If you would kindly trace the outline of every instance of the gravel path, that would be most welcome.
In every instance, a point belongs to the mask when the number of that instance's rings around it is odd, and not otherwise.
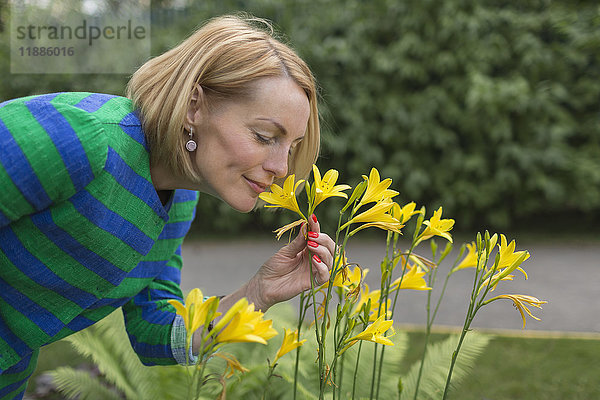
[[[503,282],[496,290],[496,294],[528,294],[548,301],[543,310],[532,309],[533,314],[542,319],[538,322],[528,317],[527,330],[559,331],[600,333],[600,242],[585,243],[553,241],[543,241],[536,243],[517,243],[518,249],[528,249],[533,256],[523,265],[529,275],[529,280],[525,281],[521,274],[517,273],[514,282]],[[233,241],[187,241],[182,249],[185,265],[182,280],[183,291],[199,286],[205,294],[221,294],[233,291],[250,278],[260,264],[284,244],[273,240],[237,240]],[[472,271],[466,270],[455,274],[451,279],[436,322],[440,325],[462,326],[467,305],[467,298],[472,287]],[[511,302],[507,300],[493,303],[480,310],[473,323],[473,327],[496,329],[521,329],[522,321],[518,311],[514,309]],[[349,260],[371,270],[366,280],[372,290],[378,287],[380,277],[379,264],[384,254],[384,243],[376,242],[350,243],[348,253]],[[402,324],[424,324],[426,292],[404,291],[400,295],[400,311],[396,310],[396,322]],[[445,273],[454,259],[449,256],[441,268],[434,297],[441,288]],[[420,254],[427,256],[430,251],[421,250]]]

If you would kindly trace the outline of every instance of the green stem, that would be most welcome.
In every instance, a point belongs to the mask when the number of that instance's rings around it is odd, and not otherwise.
[[[379,399],[379,393],[381,381],[384,357],[386,347],[382,345],[382,348],[379,365],[378,375],[377,380],[376,399]]]
[[[196,396],[194,399],[198,397],[202,388],[203,384],[205,368],[208,361],[209,360],[204,360],[206,361],[202,362],[202,367],[199,374],[199,379],[195,379],[196,385],[197,385]],[[198,370],[197,366],[195,370]]]
[[[325,389],[327,385],[326,385],[328,373],[324,373],[324,361],[326,356],[325,351],[325,344],[327,329],[327,319],[329,302],[332,295],[333,284],[336,275],[342,267],[342,256],[346,247],[349,237],[348,233],[350,226],[349,224],[345,230],[344,239],[342,245],[339,250],[338,256],[334,261],[334,265],[332,269],[323,308],[324,310],[323,320],[321,326],[321,336],[317,340],[319,347],[319,352],[318,357],[319,361],[320,389],[319,399],[323,399]],[[340,232],[340,227],[343,214],[341,212],[338,222],[338,227],[336,230],[336,237],[335,244],[339,243]],[[315,307],[315,331],[318,332],[317,323],[317,318],[316,305]],[[350,219],[354,215],[355,211],[354,209],[350,215]],[[312,267],[311,269],[311,281],[312,279]],[[314,290],[313,292],[313,302],[314,300]]]
[[[402,281],[405,273],[410,255],[411,255],[414,248],[414,241],[407,254],[405,264],[402,266],[401,264],[402,272],[398,285],[392,306],[392,318],[393,318],[398,298],[401,288]]]
[[[192,394],[194,382],[195,382],[193,378],[193,373],[189,373],[189,351],[191,338],[186,338],[185,352],[186,364],[186,373],[188,377],[188,394],[187,398],[191,400],[192,400]]]
[[[451,273],[449,273],[446,277],[441,293],[431,318],[431,325],[435,319],[437,315],[442,299],[444,296]]]
[[[355,391],[356,387],[357,375],[359,367],[359,364],[362,346],[363,341],[360,341],[359,346],[356,362],[354,373],[353,381],[352,394],[352,400],[356,399],[355,398]]]
[[[330,372],[332,376],[332,381],[334,384],[332,394],[333,400],[336,400],[336,397],[337,391],[335,387],[335,383],[337,379],[337,373],[336,369],[330,370]],[[340,330],[338,315],[336,315],[336,322],[333,333],[334,340],[334,344],[336,344],[339,338],[339,328]],[[337,353],[337,348],[336,351]]]
[[[377,355],[378,345],[376,342],[374,345],[374,352],[373,359],[374,357],[372,375],[370,393],[370,399],[373,399],[375,382],[376,378],[377,362]]]
[[[446,399],[449,389],[454,366],[456,362],[458,355],[465,337],[468,331],[473,320],[475,315],[479,308],[473,309],[472,302],[463,327],[459,341],[455,350],[452,355],[452,359],[447,378],[443,394],[442,400]]]
[[[414,397],[414,400],[417,400],[419,390],[420,382],[422,375],[424,365],[424,361],[426,356],[427,349],[430,336],[430,327],[428,323],[426,330],[426,334],[424,346],[418,375],[416,385]]]
[[[393,260],[399,235],[395,232],[392,237],[392,232],[388,232],[386,242],[385,270],[387,275],[386,280],[381,282],[381,294],[383,301],[380,301],[378,315],[381,315],[381,308],[383,307],[385,316],[387,316],[388,310],[387,308],[389,295],[389,290],[392,280]],[[381,381],[382,371],[385,354],[385,346],[382,346],[382,350],[379,362],[379,367],[376,386],[377,387],[375,396],[378,400]],[[389,257],[390,240],[393,236],[392,247],[392,261]]]
[[[309,268],[310,273],[311,287],[311,292],[313,308],[315,323],[315,337],[317,342],[318,348],[318,364],[319,368],[320,388],[320,394],[319,399],[322,399],[323,387],[323,347],[322,338],[319,333],[318,314],[316,302],[314,283],[314,275],[311,268]],[[323,318],[327,318],[325,314]]]
[[[298,338],[300,338],[301,330],[303,323],[306,311],[306,307],[304,307],[304,303],[305,297],[304,292],[300,294],[300,302],[297,328],[298,334]],[[299,346],[296,350],[296,355],[294,373],[293,400],[296,400],[297,394],[298,375],[299,367],[300,352],[302,346]]]
[[[332,376],[331,380],[335,385],[337,373],[337,362],[340,358],[340,351],[344,346],[344,342],[347,336],[346,334],[339,337],[334,340],[334,356],[332,362],[331,368],[327,377],[325,378],[329,378],[329,376]],[[335,400],[336,396],[336,390],[334,387],[332,395],[334,400]],[[344,332],[347,330],[347,324],[344,328]],[[343,357],[342,358],[343,361]]]
[[[341,399],[342,399],[341,395],[342,391],[342,387],[344,371],[345,354],[342,354],[341,356],[340,365],[340,369],[339,380],[337,384],[338,397]]]
[[[262,397],[262,400],[265,400],[268,392],[268,389],[270,385],[270,380],[274,373],[274,371],[276,364],[272,366],[271,366],[269,362],[269,371],[264,389]]]
[[[476,313],[481,306],[481,300],[477,306],[476,305],[479,289],[482,283],[479,278],[479,261],[475,273],[474,283],[470,299],[469,307],[467,313],[459,341],[457,347],[453,353],[443,395],[442,400],[446,399],[450,384],[454,366],[456,362],[457,358],[465,336],[468,331]],[[485,262],[483,266],[487,265],[489,257],[489,251],[487,251]],[[478,259],[480,261],[481,249],[478,253]],[[489,286],[484,294],[488,294]],[[481,271],[485,270],[481,267]]]
[[[431,291],[429,291],[427,299],[426,311],[427,313],[427,320],[425,341],[423,350],[417,379],[414,396],[414,400],[417,400],[419,389],[421,379],[424,366],[424,361],[426,356],[428,344],[430,336],[431,328],[434,319],[430,317],[430,311]]]
[[[327,318],[329,302],[331,298],[331,293],[335,277],[341,268],[342,255],[347,243],[348,237],[347,234],[344,238],[343,244],[340,249],[340,253],[336,261],[331,274],[328,288],[324,304],[324,312],[323,321],[321,327],[321,339],[319,357],[319,365],[322,376],[323,374],[323,370],[322,368],[325,357],[325,348],[324,343],[326,339],[327,323]],[[321,400],[323,398],[325,387],[326,389],[326,379],[321,379],[320,398]]]
[[[198,361],[202,363],[202,367],[199,374],[199,380],[196,375],[194,380],[197,385],[196,398],[199,396],[202,385],[203,387],[204,374],[206,366],[208,362],[208,356],[205,360],[204,355],[207,354],[212,354],[212,350],[214,345],[214,340],[205,351],[204,346],[206,339],[207,327],[202,327],[203,331],[200,345],[200,349],[198,357]],[[197,365],[195,368],[195,375],[198,370]]]
[[[338,395],[341,400],[341,390],[343,382],[345,354],[342,354],[341,357],[340,364],[340,368],[341,372],[339,376],[339,380],[337,383],[337,389]],[[344,328],[342,331],[342,336],[344,335],[348,328],[348,314],[344,314]],[[336,382],[335,376],[334,374],[334,382]],[[335,392],[335,387],[334,389],[334,394]],[[339,338],[339,334],[338,332],[338,336]],[[337,349],[336,352],[338,351]]]
[[[345,335],[340,338],[334,339],[334,356],[332,360],[331,366],[328,373],[325,374],[325,383],[329,380],[335,383],[335,379],[337,372],[337,361],[340,357],[339,353],[342,348],[344,343]],[[333,399],[335,399],[336,392],[335,387],[332,394],[333,395]]]

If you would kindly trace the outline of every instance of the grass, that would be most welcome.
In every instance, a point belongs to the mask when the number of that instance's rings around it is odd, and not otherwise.
[[[477,361],[472,375],[451,394],[451,399],[470,400],[533,400],[537,399],[550,400],[587,400],[600,398],[600,386],[598,361],[600,357],[600,340],[563,337],[543,338],[504,336],[495,336],[481,357]],[[410,332],[411,347],[406,359],[408,365],[420,359],[424,336],[422,332]],[[447,336],[439,333],[432,336],[433,340],[439,340]]]
[[[568,399],[573,400],[596,399],[600,398],[600,386],[598,360],[600,356],[600,342],[588,340],[560,339],[528,339],[498,338],[479,363],[477,378],[472,380],[461,389],[462,395],[457,398],[483,398],[479,396],[468,397],[468,393],[480,393],[494,399]],[[494,389],[492,394],[489,389],[493,384]]]
[[[533,400],[537,399],[552,400],[587,400],[600,398],[600,385],[598,360],[600,360],[600,340],[591,338],[547,337],[522,337],[495,335],[481,358],[477,361],[473,374],[451,395],[451,399],[470,400]],[[43,348],[39,360],[36,375],[63,365],[78,365],[85,361],[64,340]],[[419,361],[425,335],[419,331],[409,332],[411,345],[406,358],[406,371],[413,362]],[[441,340],[448,335],[436,332],[432,337],[433,341]],[[29,391],[35,390],[35,374],[30,383]],[[59,397],[37,397],[51,400]]]

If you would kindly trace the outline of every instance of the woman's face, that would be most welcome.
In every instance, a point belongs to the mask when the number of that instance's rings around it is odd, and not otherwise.
[[[247,100],[233,101],[224,101],[207,113],[198,108],[193,115],[194,138],[198,145],[197,150],[190,154],[194,157],[196,167],[202,179],[202,186],[200,190],[217,196],[238,211],[247,212],[253,209],[260,193],[266,190],[275,178],[287,176],[288,158],[289,154],[305,135],[310,111],[308,98],[305,93],[293,80],[283,77],[261,78],[254,85],[253,94]]]

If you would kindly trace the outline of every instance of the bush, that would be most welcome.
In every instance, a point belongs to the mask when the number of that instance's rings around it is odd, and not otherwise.
[[[196,2],[183,9],[168,8],[170,1],[153,1],[153,54],[158,54],[177,43],[209,17],[242,10],[273,20],[315,72],[322,95],[323,145],[321,169],[337,168],[343,178],[368,173],[372,165],[395,181],[394,187],[401,192],[400,202],[416,201],[432,210],[443,204],[447,214],[463,221],[459,229],[488,227],[498,229],[544,219],[579,214],[589,220],[600,219],[600,115],[597,108],[600,95],[600,10],[594,1],[539,0],[505,1],[450,0],[442,2],[427,0],[370,0],[293,0],[282,2],[271,0],[224,1],[220,2]],[[0,100],[41,91],[68,90],[110,91],[120,94],[127,78],[123,76],[16,76],[0,83]],[[228,233],[257,228],[259,219],[271,229],[281,222],[277,214],[241,215],[214,200],[202,198],[197,217],[205,231]],[[5,30],[0,49],[7,56],[9,39]],[[320,219],[333,224],[337,216],[320,214]],[[8,57],[1,57],[0,68],[8,72]]]

